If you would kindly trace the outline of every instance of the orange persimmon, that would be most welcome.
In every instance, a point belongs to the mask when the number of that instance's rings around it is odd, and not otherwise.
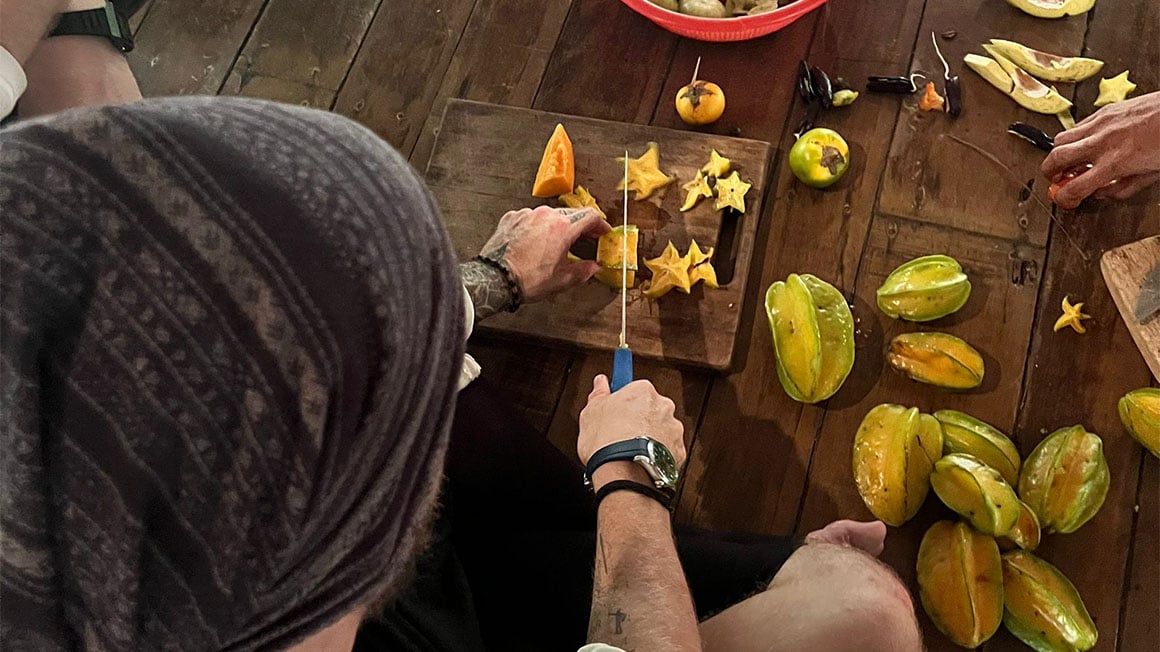
[[[546,146],[535,180],[532,192],[532,196],[543,198],[553,197],[572,192],[575,178],[573,145],[562,124],[558,124]]]

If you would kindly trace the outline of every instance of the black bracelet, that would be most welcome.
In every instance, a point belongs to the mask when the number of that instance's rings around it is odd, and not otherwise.
[[[512,297],[511,305],[507,308],[507,312],[515,313],[522,303],[522,298],[519,286],[511,272],[510,268],[503,262],[486,257],[482,255],[477,255],[473,260],[499,271],[502,275],[508,286]]]
[[[595,505],[597,509],[604,498],[617,491],[628,491],[651,498],[661,504],[666,510],[671,512],[673,508],[673,502],[670,495],[654,487],[645,485],[631,480],[615,480],[604,485],[595,494]]]

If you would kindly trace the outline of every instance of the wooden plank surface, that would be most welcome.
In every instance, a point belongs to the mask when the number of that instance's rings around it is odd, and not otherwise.
[[[615,159],[626,147],[634,158],[651,142],[661,143],[661,168],[678,180],[649,201],[630,200],[630,222],[640,227],[639,259],[656,258],[671,240],[684,252],[693,238],[704,247],[718,247],[717,270],[724,283],[718,290],[697,285],[690,296],[677,293],[656,301],[642,297],[640,279],[649,277],[647,268],[637,272],[638,285],[629,291],[630,336],[635,355],[724,370],[731,361],[752,254],[754,237],[769,153],[768,143],[575,117],[479,103],[456,101],[449,104],[427,172],[427,182],[443,210],[444,219],[462,260],[479,251],[495,227],[479,216],[499,214],[526,205],[543,147],[557,122],[564,124],[574,145],[578,184],[590,189],[609,215],[620,215],[622,203],[616,186],[623,174]],[[483,330],[607,350],[615,348],[620,325],[619,292],[601,284],[589,283],[509,315],[498,315],[479,327]],[[732,159],[736,170],[754,186],[746,200],[751,214],[733,217],[714,210],[711,202],[702,202],[685,214],[678,210],[683,197],[678,185],[694,177],[713,149]],[[731,251],[725,234],[730,226],[736,230]]]
[[[1155,379],[1160,382],[1160,319],[1154,318],[1143,324],[1137,321],[1135,310],[1144,280],[1147,274],[1160,263],[1160,236],[1154,236],[1110,250],[1101,257],[1102,276],[1126,326]]]

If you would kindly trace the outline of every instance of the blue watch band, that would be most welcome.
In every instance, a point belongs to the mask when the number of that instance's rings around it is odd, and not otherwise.
[[[590,458],[585,469],[585,481],[589,483],[596,469],[606,463],[614,461],[631,461],[638,455],[649,456],[648,441],[646,437],[636,437],[606,446],[596,451]]]

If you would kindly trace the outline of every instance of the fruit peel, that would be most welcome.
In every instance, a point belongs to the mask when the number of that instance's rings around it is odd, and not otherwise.
[[[1020,550],[1005,553],[1001,556],[1004,588],[1004,610],[1003,623],[1011,633],[1035,650],[1050,652],[1058,650],[1071,651],[1085,651],[1094,647],[1098,640],[1098,630],[1073,584],[1056,567],[1027,551]]]
[[[1160,389],[1152,388],[1141,388],[1127,393],[1118,401],[1118,410],[1122,423],[1131,436],[1154,455],[1160,458]]]
[[[1086,430],[1081,424],[1059,429],[1040,442],[1026,459],[1020,476],[1019,495],[1035,513],[1043,530],[1048,533],[1070,533],[1080,528],[1098,512],[1106,497],[1110,481],[1110,475],[1100,436]]]
[[[1019,501],[1013,489],[998,472],[971,455],[955,453],[944,456],[935,463],[930,479],[931,486],[945,505],[968,520],[975,529],[992,536],[1004,536],[1015,526],[1019,516]]]
[[[1006,0],[1009,4],[1032,16],[1051,19],[1077,15],[1085,13],[1093,8],[1096,0]]]
[[[1001,624],[1003,615],[1003,574],[1000,552],[993,538],[980,533],[964,522],[939,521],[929,528],[921,541],[916,564],[920,601],[936,627],[954,643],[967,648],[976,648],[995,634]]]
[[[991,39],[990,43],[1000,54],[1032,75],[1043,80],[1059,82],[1077,82],[1091,77],[1098,73],[1104,65],[1103,61],[1085,57],[1071,57],[1053,54],[1030,48],[1019,43],[1002,39]]]
[[[881,404],[871,409],[861,423],[855,436],[853,448],[853,470],[858,491],[867,507],[875,517],[891,526],[900,526],[916,514],[930,490],[930,476],[942,448],[942,431],[937,421],[932,416],[920,413],[917,408],[908,408],[895,404]]]
[[[854,359],[853,316],[843,295],[830,284],[809,274],[791,274],[786,280],[776,282],[767,290],[765,305],[776,355],[779,380],[788,395],[800,402],[814,403],[827,399],[839,390],[852,369]]]
[[[956,312],[964,305],[969,298],[972,286],[958,261],[951,257],[943,255],[928,255],[911,260],[899,266],[890,273],[876,292],[877,306],[888,316],[916,322],[932,321]]]
[[[1001,54],[993,45],[985,44],[983,48],[1012,80],[1012,86],[1007,93],[1016,103],[1034,112],[1055,115],[1072,107],[1071,101],[1061,95],[1054,88],[1047,86]],[[968,63],[978,73],[979,69]],[[988,64],[987,69],[992,70]]]
[[[999,472],[1011,486],[1017,486],[1021,461],[1017,447],[1005,434],[993,426],[962,412],[953,410],[940,410],[933,413],[943,427],[944,437],[944,454],[959,453],[971,454]]]
[[[946,389],[965,390],[976,388],[982,383],[985,371],[984,363],[981,354],[961,338],[944,333],[925,332],[899,334],[891,342],[887,357],[888,363],[895,369],[913,380]]]

